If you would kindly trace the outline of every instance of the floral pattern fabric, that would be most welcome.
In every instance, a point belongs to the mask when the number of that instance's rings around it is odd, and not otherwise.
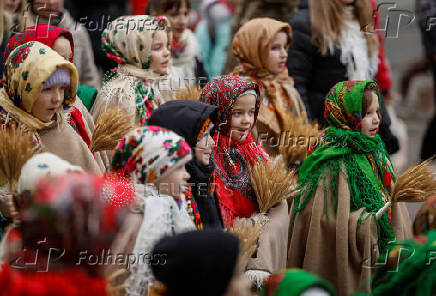
[[[213,154],[215,166],[214,179],[216,185],[214,189],[218,196],[223,219],[224,227],[232,227],[235,217],[249,217],[258,210],[257,200],[251,184],[249,169],[254,165],[256,161],[268,161],[268,155],[265,151],[252,137],[251,132],[243,142],[236,142],[229,136],[230,132],[230,127],[233,105],[239,96],[249,90],[253,90],[257,93],[255,113],[255,121],[259,110],[260,101],[259,96],[259,87],[257,83],[244,80],[236,76],[220,76],[211,81],[203,88],[200,100],[204,102],[218,107],[217,134],[213,137],[216,144],[213,148]]]
[[[149,126],[136,129],[123,138],[118,144],[112,160],[112,170],[122,174],[131,178],[133,182],[143,184],[154,183],[177,167],[183,165],[191,159],[191,150],[188,144],[179,136],[173,132],[163,128],[155,126]]]
[[[118,64],[118,68],[111,70],[106,76],[103,87],[98,95],[91,112],[95,119],[98,115],[100,110],[114,104],[124,107],[127,112],[127,116],[131,116],[135,113],[136,122],[140,126],[146,126],[152,111],[159,107],[163,100],[155,82],[160,79],[165,77],[165,75],[156,73],[149,68],[151,61],[151,47],[155,32],[159,30],[164,30],[167,34],[168,40],[172,40],[172,34],[169,28],[169,21],[164,17],[154,17],[146,15],[138,15],[136,16],[124,16],[120,17],[108,24],[107,28],[102,32],[102,47],[107,56]]]

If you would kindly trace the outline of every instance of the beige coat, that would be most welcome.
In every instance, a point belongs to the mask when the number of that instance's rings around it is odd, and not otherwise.
[[[364,210],[363,208],[350,213],[350,194],[346,178],[341,172],[338,179],[338,198],[337,213],[335,217],[331,199],[324,199],[324,184],[319,184],[316,192],[303,211],[296,215],[294,224],[290,231],[290,240],[287,268],[302,268],[319,276],[329,281],[336,286],[339,295],[347,295],[354,291],[369,292],[370,286],[369,278],[375,270],[371,267],[378,255],[377,234],[377,228],[373,215],[358,225],[359,217]],[[392,207],[392,223],[397,241],[412,238],[411,225],[407,210],[403,203],[395,203]],[[327,202],[328,220],[325,214],[324,202]],[[327,187],[330,181],[327,177],[325,186]]]
[[[249,259],[247,267],[247,270],[256,270],[265,271],[269,273],[273,273],[285,268],[286,266],[288,235],[290,218],[288,205],[286,201],[283,201],[271,209],[267,215],[270,221],[265,226],[259,238],[258,244],[258,248],[253,258]]]
[[[79,166],[87,171],[99,174],[103,172],[99,165],[84,141],[82,139],[68,123],[64,122],[57,126],[39,131],[38,131],[44,151],[52,153],[69,162],[73,165]]]
[[[86,130],[91,139],[92,139],[93,134],[95,129],[94,121],[92,116],[87,109],[83,104],[80,98],[76,97],[76,101],[74,106],[81,112],[83,117]],[[103,172],[110,166],[110,160],[108,156],[108,153],[104,152],[98,152],[94,153],[95,158],[99,166]]]

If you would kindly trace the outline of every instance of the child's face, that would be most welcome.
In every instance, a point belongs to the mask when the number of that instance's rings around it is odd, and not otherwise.
[[[156,30],[152,43],[151,50],[151,58],[150,69],[159,74],[167,74],[168,67],[170,59],[169,43],[168,36],[166,30]]]
[[[33,3],[33,11],[38,15],[44,18],[50,18],[50,16],[59,16],[60,14],[63,10],[64,4],[64,0],[34,0]]]
[[[50,122],[53,118],[56,113],[61,107],[65,97],[65,93],[68,87],[68,86],[62,83],[53,85],[49,88],[43,89],[41,93],[36,101],[33,106],[31,112],[32,115],[37,118],[43,122]]]
[[[186,1],[182,1],[182,2],[178,10],[174,7],[170,10],[166,12],[165,13],[168,18],[169,18],[173,31],[173,35],[176,39],[180,38],[186,28],[187,28],[189,20],[189,12],[188,7]]]
[[[375,136],[378,132],[378,128],[380,123],[379,110],[379,106],[378,97],[376,93],[371,91],[370,95],[372,96],[372,100],[370,106],[369,106],[367,111],[362,120],[361,133],[371,137]]]
[[[62,36],[58,38],[53,45],[53,50],[54,50],[65,59],[65,60],[70,61],[72,57],[72,51],[71,44],[69,40]]]
[[[243,95],[237,98],[234,104],[232,109],[231,126],[231,138],[235,141],[239,142],[244,141],[250,132],[253,127],[254,123],[255,110],[256,104],[256,99],[255,95],[251,94],[246,94],[248,95]]]
[[[266,66],[268,71],[275,75],[282,73],[285,69],[288,55],[288,35],[284,32],[277,33],[270,46],[269,55],[267,59]]]
[[[175,169],[170,173],[164,177],[160,179],[158,183],[156,184],[158,188],[160,194],[164,194],[166,195],[176,197],[174,198],[180,197],[181,194],[187,190],[188,186],[188,182],[190,175],[186,170],[184,164]]]
[[[198,162],[203,165],[207,165],[210,163],[210,159],[212,154],[212,148],[215,144],[215,143],[212,137],[209,134],[205,136],[199,141],[198,140],[196,147],[194,148],[195,152],[195,155]]]

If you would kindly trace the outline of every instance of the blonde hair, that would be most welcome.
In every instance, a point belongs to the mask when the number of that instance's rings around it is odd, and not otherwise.
[[[338,46],[344,26],[345,12],[346,5],[343,4],[342,0],[309,0],[309,5],[312,28],[312,40],[320,49],[321,55],[326,55],[329,49],[329,44],[330,40],[335,46]],[[354,14],[360,24],[360,26],[364,31],[364,35],[367,41],[368,49],[368,54],[372,55],[378,51],[378,46],[379,44],[377,35],[374,33],[374,25],[372,20],[373,12],[370,0],[355,0],[354,5],[355,10]]]

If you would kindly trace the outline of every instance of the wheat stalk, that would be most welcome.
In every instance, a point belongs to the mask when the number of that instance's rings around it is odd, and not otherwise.
[[[126,116],[126,112],[123,108],[115,106],[107,109],[107,111],[100,113],[96,121],[95,128],[90,147],[90,149],[93,153],[95,152],[107,150],[113,150],[116,146],[119,141],[134,127],[130,117]]]
[[[16,185],[21,173],[21,168],[25,163],[35,152],[32,134],[14,126],[0,129],[0,186],[9,183],[9,189],[11,193],[16,193]]]
[[[176,95],[176,99],[181,100],[191,100],[198,101],[200,97],[202,90],[197,86],[190,86],[186,85],[186,87],[177,91],[175,97]]]
[[[287,140],[285,142],[279,149],[280,152],[284,157],[288,165],[291,165],[302,161],[306,158],[308,153],[308,149],[312,143],[311,144],[311,139],[318,140],[322,132],[319,128],[318,124],[314,123],[308,123],[306,119],[306,114],[304,113],[299,116],[287,117],[284,123],[284,128]]]
[[[266,215],[260,214],[259,218],[254,219],[250,218],[235,218],[233,226],[228,230],[233,234],[238,237],[241,245],[242,255],[245,259],[251,258],[258,246],[258,241],[259,237],[262,232],[263,228],[266,223]]]
[[[252,185],[256,194],[260,212],[264,213],[281,201],[292,197],[295,195],[297,186],[297,178],[295,170],[288,170],[285,166],[282,155],[280,155],[266,163],[264,162],[259,162],[255,164],[251,170],[251,179]]]
[[[434,159],[429,159],[424,161],[420,164],[409,168],[408,170],[399,177],[393,187],[392,194],[392,202],[421,202],[425,201],[429,198],[436,195],[436,174],[430,166],[429,164]]]

